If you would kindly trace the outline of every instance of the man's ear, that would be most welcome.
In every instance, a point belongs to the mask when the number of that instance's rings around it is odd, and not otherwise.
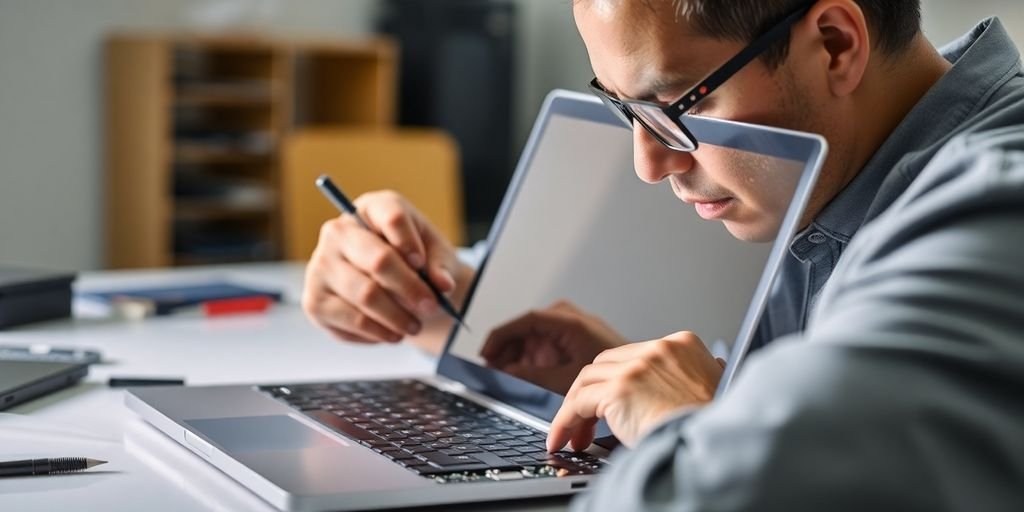
[[[866,19],[863,12],[854,0],[821,0],[807,14],[803,26],[811,30],[819,51],[826,65],[826,78],[829,89],[834,96],[841,97],[850,95],[859,87],[865,75],[871,54],[871,41]]]

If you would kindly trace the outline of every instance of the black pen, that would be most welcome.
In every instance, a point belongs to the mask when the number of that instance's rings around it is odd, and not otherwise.
[[[110,377],[107,384],[111,387],[128,387],[151,386],[178,386],[186,384],[184,379],[176,378],[151,378],[129,377]]]
[[[107,463],[105,461],[76,457],[60,458],[29,459],[4,462],[0,462],[0,477],[15,476],[50,475],[80,471]]]
[[[383,236],[373,230],[358,213],[354,205],[334,183],[328,175],[322,175],[316,179],[316,185],[327,198],[342,212],[352,215],[363,228],[376,234],[387,243]],[[440,307],[468,331],[468,327],[456,309],[448,300],[432,283],[424,269],[417,269],[417,274],[432,292]]]

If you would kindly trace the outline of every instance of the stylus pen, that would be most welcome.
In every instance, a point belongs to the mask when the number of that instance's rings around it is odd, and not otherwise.
[[[84,470],[106,463],[106,461],[77,457],[69,457],[65,458],[30,459],[4,462],[0,462],[0,477],[11,476],[26,476],[60,474]]]
[[[327,198],[342,212],[352,215],[363,228],[376,234],[387,243],[383,236],[373,230],[359,214],[354,205],[327,175],[322,175],[316,179],[316,185]],[[432,292],[440,307],[468,331],[469,327],[465,323],[458,311],[448,300],[432,283],[427,274],[425,269],[418,269],[417,274]]]

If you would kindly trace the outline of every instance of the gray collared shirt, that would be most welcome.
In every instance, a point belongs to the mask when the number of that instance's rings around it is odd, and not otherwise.
[[[991,18],[942,51],[955,66],[916,105],[860,174],[791,247],[799,286],[789,290],[791,309],[772,312],[787,323],[772,327],[793,333],[752,354],[730,391],[705,408],[672,418],[649,435],[632,451],[616,454],[613,466],[590,493],[574,503],[578,510],[924,510],[1021,510],[1024,505],[1024,331],[1024,81],[1018,52],[999,21]]]
[[[786,335],[803,331],[817,303],[818,297],[851,240],[860,227],[888,208],[949,140],[969,127],[968,120],[976,119],[979,109],[993,101],[998,91],[1013,92],[1013,86],[1005,87],[1015,73],[1017,52],[1012,42],[1006,38],[1001,24],[996,19],[992,34],[983,35],[990,22],[984,22],[967,35],[943,49],[942,53],[955,67],[916,106],[845,189],[827,205],[810,226],[796,236],[783,263],[752,347],[756,349]],[[967,59],[963,58],[971,47],[976,47]]]

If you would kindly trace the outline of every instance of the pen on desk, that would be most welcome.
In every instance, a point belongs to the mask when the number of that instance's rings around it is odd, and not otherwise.
[[[352,215],[364,229],[376,233],[359,214],[355,206],[333,182],[328,175],[322,175],[316,179],[316,185],[327,198],[342,212]],[[431,283],[425,269],[417,269],[417,274],[433,293],[441,308],[468,331],[468,327],[457,310],[441,292]]]
[[[176,378],[148,378],[126,377],[110,377],[107,384],[111,387],[128,387],[151,386],[180,386],[185,384],[184,379]]]
[[[15,476],[50,475],[81,471],[106,463],[107,461],[76,457],[60,458],[29,459],[4,462],[0,462],[0,477]]]

